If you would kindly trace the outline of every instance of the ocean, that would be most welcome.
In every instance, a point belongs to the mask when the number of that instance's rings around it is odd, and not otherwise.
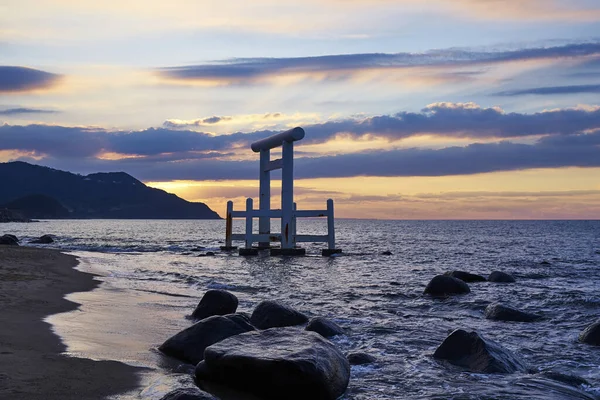
[[[67,346],[69,355],[99,359],[117,360],[152,369],[144,379],[145,391],[130,398],[158,399],[165,390],[188,378],[174,371],[173,363],[155,349],[166,339],[192,323],[187,319],[206,290],[218,288],[232,291],[239,299],[238,311],[250,312],[257,303],[266,299],[279,300],[311,316],[327,316],[342,326],[348,334],[331,339],[343,352],[362,351],[377,357],[377,363],[353,367],[350,383],[344,399],[448,399],[487,399],[600,398],[600,348],[578,343],[578,334],[587,326],[600,318],[600,221],[393,221],[336,219],[336,244],[345,253],[335,257],[320,257],[321,244],[306,244],[306,257],[270,257],[266,254],[247,258],[218,250],[224,241],[225,221],[193,220],[58,220],[24,224],[3,224],[4,233],[12,233],[25,240],[47,234],[55,235],[56,243],[38,246],[58,248],[80,257],[80,270],[97,273],[103,284],[91,292],[70,294],[67,298],[81,304],[78,310],[49,317],[48,321]],[[535,374],[477,374],[439,363],[431,357],[436,348],[452,330],[459,328],[474,330],[518,354],[536,372],[551,371],[580,377],[588,381],[573,391],[563,385]],[[462,270],[487,276],[491,271],[500,270],[516,276],[515,284],[471,283],[471,293],[438,300],[422,294],[431,277],[449,270]],[[545,316],[541,322],[526,323],[489,321],[482,316],[486,305],[496,301]],[[326,228],[323,219],[298,220],[298,234],[325,234]],[[242,232],[243,221],[235,221],[235,232]]]

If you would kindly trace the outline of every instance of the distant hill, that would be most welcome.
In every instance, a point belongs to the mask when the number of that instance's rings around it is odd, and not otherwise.
[[[220,219],[219,215],[203,203],[189,202],[165,191],[148,187],[138,180],[123,172],[105,173],[96,173],[85,176],[22,162],[0,163],[0,208],[14,209],[28,218],[69,218],[128,219]],[[46,217],[39,214],[55,216]]]
[[[69,218],[70,216],[69,210],[63,206],[60,202],[53,198],[45,195],[37,194],[25,196],[4,204],[0,205],[0,209],[4,208],[10,210],[17,212],[30,218],[39,219],[54,219]]]

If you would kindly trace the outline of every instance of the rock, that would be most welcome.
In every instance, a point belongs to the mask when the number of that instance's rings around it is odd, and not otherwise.
[[[266,329],[274,327],[282,327],[299,325],[308,322],[308,317],[302,313],[295,310],[279,302],[266,300],[257,305],[252,314],[250,320],[251,324],[260,329]]]
[[[201,381],[205,380],[214,381],[244,391],[249,392],[264,399],[315,399],[334,400],[344,393],[349,382],[350,374],[350,365],[344,356],[333,344],[316,333],[289,328],[275,328],[262,331],[255,331],[228,338],[207,348],[205,352],[205,360],[196,367],[196,378]]]
[[[236,312],[238,305],[238,300],[236,296],[231,293],[224,290],[214,289],[216,290],[208,290],[204,295],[196,308],[192,314],[192,318],[199,320],[216,315],[223,315],[232,314]]]
[[[12,245],[17,246],[19,245],[18,240],[15,240],[16,237],[14,235],[6,234],[2,236],[0,236],[0,245]]]
[[[2,236],[6,236],[11,238],[16,242],[18,243],[19,241],[18,237],[12,234],[6,234]]]
[[[361,365],[365,364],[374,363],[376,360],[376,358],[368,354],[361,352],[352,352],[347,355],[347,359],[351,365]]]
[[[186,362],[196,364],[204,359],[204,352],[207,347],[229,337],[250,331],[256,329],[249,322],[245,316],[237,314],[222,316],[213,316],[200,321],[171,337],[160,346],[159,350],[165,354]]]
[[[492,303],[486,307],[485,312],[485,317],[486,319],[502,321],[529,322],[533,322],[542,318],[538,315],[521,311],[511,307],[503,305],[499,303]]]
[[[456,271],[449,271],[443,274],[446,276],[450,276],[461,280],[467,283],[476,282],[483,282],[487,281],[486,278],[480,275],[474,274],[468,272],[455,270]]]
[[[217,400],[214,396],[202,391],[198,388],[180,388],[172,391],[163,396],[160,400]]]
[[[465,368],[472,372],[481,373],[503,373],[524,372],[527,368],[525,364],[508,350],[493,341],[485,339],[474,332],[467,332],[461,329],[457,329],[448,336],[436,350],[433,356],[434,358],[447,361],[454,365]]]
[[[0,223],[7,222],[33,222],[28,218],[24,217],[23,215],[16,211],[7,209],[6,208],[2,208],[1,210],[0,208]]]
[[[207,256],[214,256],[215,254],[215,253],[211,251],[208,251],[204,254]]]
[[[30,243],[37,244],[49,244],[54,242],[53,238],[49,235],[46,234],[37,239],[30,241]]]
[[[326,338],[334,336],[343,334],[344,330],[338,325],[334,322],[327,319],[323,317],[316,317],[311,319],[305,329],[305,330],[309,331],[313,331],[317,333]]]
[[[470,289],[468,285],[463,281],[459,279],[453,277],[441,275],[437,275],[432,279],[426,287],[424,291],[425,294],[429,294],[435,296],[442,296],[447,295],[469,293]]]
[[[500,271],[494,271],[488,276],[488,281],[498,283],[513,283],[515,282],[515,278],[511,275]]]
[[[596,321],[596,322],[589,326],[580,334],[579,339],[580,342],[596,346],[600,346],[600,320]]]
[[[388,256],[393,254],[392,253],[392,252],[388,250],[386,251],[384,251],[380,254]]]

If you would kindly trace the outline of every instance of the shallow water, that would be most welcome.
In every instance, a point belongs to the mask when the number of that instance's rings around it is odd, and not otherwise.
[[[262,299],[278,299],[312,316],[328,316],[345,328],[348,334],[332,340],[344,351],[363,350],[377,357],[378,363],[353,368],[350,385],[344,399],[444,398],[592,398],[600,396],[600,349],[576,342],[580,331],[600,317],[600,221],[391,221],[337,220],[336,234],[343,257],[320,258],[320,245],[307,244],[308,257],[295,258],[261,256],[246,258],[218,251],[224,235],[224,221],[51,221],[28,224],[3,224],[4,232],[27,238],[47,233],[57,235],[57,243],[48,246],[71,250],[83,260],[80,269],[102,273],[103,286],[92,292],[72,294],[69,298],[82,304],[79,310],[48,318],[73,354],[99,359],[114,359],[157,369],[155,376],[171,372],[171,365],[154,349],[165,339],[191,323],[184,317],[190,314],[204,292],[212,287],[231,290],[240,300],[239,310],[249,312]],[[555,383],[529,374],[474,374],[436,362],[431,355],[448,333],[457,328],[475,330],[519,354],[535,372],[549,370],[584,377],[591,385],[579,387],[581,395]],[[435,275],[454,268],[485,275],[494,270],[508,271],[518,279],[516,284],[472,283],[470,294],[440,300],[421,295],[426,283]],[[483,318],[483,309],[493,300],[545,316],[544,321],[532,323],[493,322]],[[322,220],[299,220],[298,233],[323,234],[326,226]],[[197,257],[207,251],[216,251],[216,256]],[[390,256],[380,255],[385,249],[394,253]]]

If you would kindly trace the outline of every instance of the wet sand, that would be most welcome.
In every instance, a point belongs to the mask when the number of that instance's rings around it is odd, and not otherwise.
[[[139,373],[143,370],[119,362],[111,361],[94,361],[89,359],[72,357],[62,354],[67,348],[53,332],[50,325],[42,320],[49,315],[77,309],[78,305],[63,298],[68,293],[92,290],[99,284],[92,275],[75,270],[77,258],[52,250],[0,245],[0,399],[99,399],[139,390]]]

